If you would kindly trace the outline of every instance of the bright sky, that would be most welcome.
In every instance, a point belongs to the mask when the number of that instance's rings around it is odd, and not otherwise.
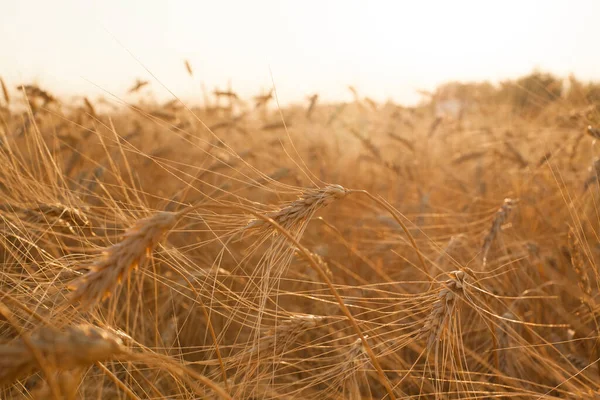
[[[581,79],[600,79],[598,36],[599,1],[401,1],[305,0],[301,1],[197,0],[166,1],[146,0],[106,0],[97,2],[76,0],[0,0],[0,75],[11,85],[35,81],[52,92],[60,94],[102,94],[96,85],[119,96],[126,96],[126,89],[138,78],[150,78],[144,66],[175,93],[185,99],[200,98],[202,81],[211,90],[217,86],[224,89],[230,79],[236,92],[248,97],[271,85],[271,71],[281,102],[304,101],[304,97],[317,91],[324,99],[337,100],[349,98],[348,84],[354,85],[360,93],[382,101],[388,98],[401,102],[414,102],[416,89],[430,89],[447,80],[496,80],[528,73],[536,67],[565,76],[571,72]],[[151,87],[158,97],[167,99],[168,93],[155,82]],[[187,75],[183,62],[187,58],[194,69],[194,80]]]

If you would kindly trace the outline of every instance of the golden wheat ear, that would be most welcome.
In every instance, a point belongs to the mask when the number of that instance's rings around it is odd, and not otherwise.
[[[288,204],[276,211],[266,214],[266,216],[272,219],[286,229],[290,229],[297,226],[312,217],[316,211],[330,204],[336,200],[345,197],[349,191],[340,185],[329,185],[321,189],[308,189],[296,200]],[[263,227],[267,225],[265,220],[260,219],[252,219],[244,229],[249,229],[257,227]]]
[[[489,251],[494,240],[498,235],[501,230],[503,225],[509,217],[513,209],[518,203],[518,199],[514,199],[506,198],[502,206],[498,209],[496,213],[490,229],[486,236],[485,236],[481,251],[483,264],[485,267],[487,264]]]
[[[466,274],[462,271],[455,271],[449,274],[452,277],[446,281],[443,288],[439,292],[436,300],[433,305],[430,313],[419,333],[417,338],[427,338],[427,349],[431,350],[435,344],[440,339],[454,312],[457,298],[462,295],[464,289]]]
[[[123,240],[108,248],[103,252],[102,256],[91,265],[88,272],[82,276],[75,279],[68,287],[73,290],[70,298],[72,302],[79,301],[84,308],[88,309],[93,307],[109,296],[126,275],[132,270],[143,264],[166,232],[174,227],[178,220],[178,215],[174,213],[161,212],[150,217],[140,220],[132,227],[126,231]]]
[[[83,377],[83,373],[80,371],[61,371],[54,374],[53,379],[57,384],[59,391],[59,397],[56,396],[48,382],[48,379],[41,381],[39,385],[34,388],[30,393],[33,400],[55,400],[58,398],[61,400],[79,400],[80,398],[77,393]]]
[[[42,369],[42,362],[51,367],[50,371],[59,370],[70,370],[83,367],[87,367],[97,362],[103,362],[125,353],[125,348],[120,338],[105,330],[91,325],[74,325],[61,330],[45,327],[34,333],[27,341],[21,338],[11,343],[0,345],[0,384],[8,384]]]

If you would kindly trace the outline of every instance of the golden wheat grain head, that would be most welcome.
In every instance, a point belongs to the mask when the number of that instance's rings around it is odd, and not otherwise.
[[[298,199],[286,205],[279,210],[267,214],[266,216],[272,219],[285,228],[290,228],[310,218],[319,209],[325,207],[333,202],[346,196],[349,191],[340,185],[334,184],[321,189],[306,189]],[[266,222],[261,219],[254,219],[247,225],[246,229],[253,228],[259,226],[265,226]]]
[[[105,250],[100,258],[91,265],[89,272],[73,281],[70,286],[73,291],[71,295],[71,301],[80,301],[85,308],[89,308],[95,305],[110,295],[114,289],[130,271],[143,264],[146,258],[153,250],[165,233],[173,227],[177,221],[177,213],[161,212],[149,217],[138,221],[133,227],[126,231],[123,240]]]
[[[21,338],[15,341],[0,346],[0,384],[8,384],[24,377],[33,372],[40,370],[40,362],[47,363],[54,370],[68,370],[76,368],[89,366],[96,362],[102,362],[124,353],[125,349],[120,338],[101,328],[87,324],[69,326],[61,330],[50,327],[43,327],[32,334],[29,339],[30,344],[41,356],[43,360],[38,360],[31,350],[28,344]]]

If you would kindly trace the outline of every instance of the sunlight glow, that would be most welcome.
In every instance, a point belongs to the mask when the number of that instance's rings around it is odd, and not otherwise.
[[[503,2],[457,1],[303,1],[182,1],[168,2],[133,0],[122,1],[112,0],[90,3],[73,0],[63,0],[58,2],[34,1],[4,2],[0,16],[0,32],[4,54],[0,61],[0,75],[14,84],[35,80],[58,94],[102,93],[94,84],[121,97],[136,78],[150,79],[142,64],[178,95],[188,99],[200,97],[200,85],[225,88],[231,79],[234,90],[249,97],[271,86],[271,73],[283,102],[302,101],[306,96],[318,91],[323,99],[338,100],[350,97],[346,85],[353,85],[362,93],[381,101],[390,98],[404,103],[417,100],[416,89],[429,89],[446,80],[496,80],[515,77],[529,72],[536,67],[565,76],[572,72],[582,79],[600,79],[597,67],[600,56],[595,49],[596,16],[600,14],[600,3],[592,1]],[[183,59],[188,59],[194,69],[194,80],[190,79],[184,68]],[[167,97],[168,93],[155,82],[151,88],[157,97]]]

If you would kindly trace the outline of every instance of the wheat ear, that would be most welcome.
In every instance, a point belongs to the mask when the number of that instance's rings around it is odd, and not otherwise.
[[[69,370],[89,366],[97,362],[102,362],[124,353],[125,349],[120,338],[100,328],[89,325],[74,325],[60,331],[49,327],[44,327],[32,335],[29,339],[31,345],[41,357],[45,361],[56,369]],[[11,383],[41,369],[40,362],[24,339],[20,338],[13,342],[0,345],[0,384],[6,384]]]
[[[143,264],[146,259],[161,239],[164,233],[172,228],[178,220],[178,215],[174,213],[162,212],[147,218],[140,220],[125,233],[123,240],[106,249],[101,257],[91,265],[89,272],[73,281],[69,287],[73,290],[70,301],[79,301],[86,308],[93,307],[111,294],[114,289],[131,270]]]
[[[82,375],[80,371],[62,371],[55,374],[54,378],[58,385],[60,396],[56,397],[47,381],[42,381],[31,393],[33,400],[78,400],[77,392],[82,379]]]
[[[352,343],[344,348],[342,356],[337,364],[328,369],[325,374],[332,381],[331,390],[337,392],[340,387],[342,391],[343,398],[349,400],[360,400],[362,398],[360,388],[361,386],[359,381],[361,376],[364,378],[365,368],[369,362],[369,357],[364,346],[362,339],[358,338]],[[365,335],[365,339],[368,340],[369,336]]]
[[[283,349],[292,342],[296,340],[303,332],[312,328],[316,327],[318,323],[322,321],[326,317],[311,315],[294,315],[288,320],[283,321],[280,325],[266,332],[264,336],[260,340],[258,345],[251,350],[252,352],[261,351],[267,351],[270,349]]]
[[[336,200],[345,197],[349,191],[340,185],[329,185],[321,189],[308,189],[296,200],[288,204],[276,211],[268,213],[266,216],[272,219],[286,229],[290,229],[307,220],[314,215],[315,212]],[[259,227],[268,226],[263,219],[252,219],[246,227],[248,229]]]
[[[497,236],[500,231],[502,226],[508,218],[514,206],[516,205],[517,201],[509,198],[505,198],[503,206],[497,211],[490,230],[486,236],[483,243],[482,248],[482,255],[484,267],[487,263],[487,256],[494,240]]]
[[[455,271],[450,274],[451,278],[444,283],[444,287],[440,291],[429,315],[419,333],[418,338],[427,338],[427,349],[431,349],[435,343],[440,339],[445,328],[455,309],[456,301],[463,293],[466,275],[464,271]]]
[[[509,348],[512,339],[509,333],[511,329],[512,321],[516,320],[515,316],[512,312],[508,311],[502,315],[503,320],[501,320],[499,325],[496,329],[496,335],[498,339],[498,367],[499,371],[508,376],[513,376],[514,370],[512,362],[511,364],[512,355]]]
[[[446,246],[439,255],[434,264],[440,269],[443,269],[449,262],[453,261],[453,255],[466,239],[468,237],[464,234],[458,234],[451,237]]]

